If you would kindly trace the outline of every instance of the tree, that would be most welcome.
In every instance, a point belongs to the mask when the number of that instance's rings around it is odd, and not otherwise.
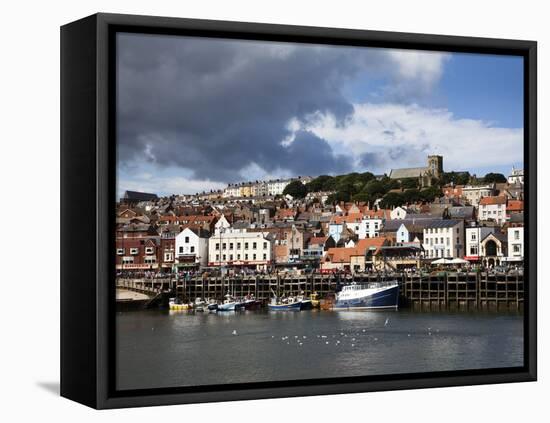
[[[506,178],[503,174],[497,173],[487,173],[483,179],[485,183],[504,183],[508,180]]]
[[[301,182],[297,180],[291,182],[287,185],[283,191],[283,195],[290,195],[294,198],[304,198],[307,194],[307,189],[305,185]]]
[[[392,192],[385,195],[379,205],[383,208],[388,209],[400,206],[403,204],[403,195],[400,193]]]
[[[327,175],[322,175],[316,178],[315,178],[306,185],[308,192],[313,192],[328,191],[334,189],[334,177]]]
[[[402,201],[405,203],[414,203],[422,200],[423,198],[419,190],[415,188],[414,189],[410,189],[405,191],[401,194],[402,196]]]
[[[442,193],[438,186],[431,186],[420,191],[420,195],[422,200],[426,202],[433,202],[435,198],[438,198],[442,196]]]
[[[401,188],[406,189],[416,189],[418,186],[418,179],[416,178],[408,178],[401,180]]]
[[[361,192],[368,195],[373,198],[377,198],[381,197],[385,194],[386,194],[388,190],[383,182],[375,180],[371,180],[371,181],[367,183],[364,187]]]

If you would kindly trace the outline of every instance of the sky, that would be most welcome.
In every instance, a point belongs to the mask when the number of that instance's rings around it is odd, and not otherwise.
[[[117,196],[128,190],[152,192],[160,195],[187,194],[226,187],[228,183],[284,177],[358,172],[387,173],[393,168],[425,166],[428,154],[442,154],[444,171],[467,171],[482,176],[489,172],[510,173],[512,167],[523,168],[523,61],[520,57],[273,42],[119,33],[117,42]]]

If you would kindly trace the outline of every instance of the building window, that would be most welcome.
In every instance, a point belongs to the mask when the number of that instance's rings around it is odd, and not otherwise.
[[[239,241],[237,244],[237,249],[241,250],[239,249],[241,249],[241,244]]]
[[[269,243],[265,242],[263,244],[263,248],[265,251],[268,247],[268,244]]]
[[[519,244],[514,244],[513,247],[513,252],[516,253],[520,253],[521,251],[521,245]]]
[[[256,260],[256,254],[253,254],[253,260]]]
[[[470,255],[475,256],[477,256],[478,252],[478,247],[476,246],[471,246],[470,249]]]
[[[230,254],[229,258],[230,256],[230,261],[233,261],[233,254]]]
[[[447,248],[447,257],[450,257],[451,255],[449,248],[448,250]]]
[[[244,247],[245,250],[248,250],[249,245],[248,242],[245,242]]]
[[[519,230],[515,230],[514,233],[514,238],[515,240],[519,240],[520,238],[520,232]]]
[[[189,243],[189,238],[190,237],[186,236],[184,241],[185,243]]]
[[[148,254],[153,254],[153,247],[146,247],[145,249],[145,253]]]
[[[229,249],[232,250],[234,246],[234,244],[233,243],[229,243]]]
[[[248,254],[245,254],[245,260],[248,260]]]
[[[222,256],[224,262],[225,260],[226,262],[226,255],[225,254]]]
[[[474,241],[476,240],[476,234],[477,233],[473,232],[471,234],[471,240]]]
[[[219,250],[220,248],[220,244],[218,243],[216,243],[215,248],[215,250]]]
[[[130,254],[134,255],[138,254],[138,248],[130,248]]]
[[[237,254],[237,260],[240,260],[241,259],[241,255],[239,254]]]
[[[219,261],[219,254],[216,254],[216,261]]]
[[[267,258],[267,256],[264,252],[263,256],[263,260],[266,260]]]
[[[446,245],[449,246],[450,244],[450,239],[448,236],[446,239]]]
[[[117,255],[123,255],[124,253],[124,249],[122,248],[118,248],[117,251]]]
[[[165,253],[164,256],[164,260],[165,262],[170,261],[172,261],[172,254],[170,253]]]
[[[190,252],[193,253],[195,252],[195,246],[191,246],[190,248]]]
[[[256,249],[257,249],[257,243],[255,242],[253,242],[253,247],[251,248]]]
[[[225,249],[223,250],[227,249],[227,244],[225,243],[222,244],[222,249]]]
[[[182,254],[183,254],[183,250],[184,250],[182,246],[180,246],[179,249],[179,253]]]

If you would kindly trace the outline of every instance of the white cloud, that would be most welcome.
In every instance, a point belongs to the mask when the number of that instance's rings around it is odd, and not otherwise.
[[[427,154],[440,154],[444,156],[444,165],[447,170],[469,170],[479,168],[494,167],[523,162],[523,128],[494,127],[491,122],[479,120],[457,118],[446,109],[432,109],[414,105],[365,103],[354,105],[354,112],[344,125],[337,123],[333,116],[319,114],[307,122],[302,122],[301,128],[309,130],[328,141],[336,152],[353,155],[358,171],[370,166],[377,172],[384,172],[394,167],[422,166],[425,162]]]
[[[425,85],[427,88],[438,82],[443,72],[444,63],[452,56],[446,53],[425,51],[409,50],[395,50],[389,49],[387,53],[392,61],[398,66],[397,73],[400,77],[408,81],[415,80]]]

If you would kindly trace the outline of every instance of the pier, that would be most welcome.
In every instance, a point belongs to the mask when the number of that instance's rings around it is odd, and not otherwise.
[[[320,298],[331,298],[344,285],[354,282],[361,283],[397,280],[400,286],[400,306],[426,310],[433,309],[499,309],[519,310],[523,309],[524,293],[524,281],[523,274],[519,272],[501,273],[479,272],[434,272],[430,273],[404,273],[382,274],[373,273],[345,274],[317,274],[302,275],[288,274],[268,275],[262,274],[215,277],[211,276],[198,276],[185,279],[165,278],[139,279],[117,278],[117,287],[147,294],[152,297],[171,295],[192,302],[196,297],[222,299],[228,293],[240,297],[253,294],[256,299],[267,302],[275,291],[278,295],[303,293],[306,297],[316,292]]]

